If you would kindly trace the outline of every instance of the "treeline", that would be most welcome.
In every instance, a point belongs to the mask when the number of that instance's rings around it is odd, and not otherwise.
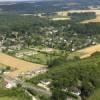
[[[96,18],[96,16],[95,12],[82,12],[78,13],[68,13],[68,16],[70,16],[72,20],[77,21],[75,22],[79,21],[78,22],[80,21],[92,19]]]

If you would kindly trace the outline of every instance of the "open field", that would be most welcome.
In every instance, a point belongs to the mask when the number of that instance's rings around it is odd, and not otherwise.
[[[0,63],[7,66],[10,66],[12,70],[12,71],[6,74],[11,77],[16,77],[17,74],[18,76],[18,74],[23,72],[32,71],[33,70],[34,71],[39,69],[43,67],[45,67],[47,66],[43,65],[32,63],[22,60],[12,57],[2,53],[0,53]]]
[[[57,12],[56,11],[57,15],[62,16],[68,16],[68,13],[80,13],[91,12],[95,12],[97,14],[95,15],[100,15],[100,10],[69,10],[67,11],[63,11]]]
[[[0,97],[0,100],[19,100],[17,98],[11,97]]]
[[[0,69],[7,67],[7,66],[4,65],[0,63]]]
[[[67,17],[65,18],[61,17],[63,18],[59,17],[57,18],[52,18],[53,21],[65,20],[70,20],[69,16],[67,19]]]
[[[69,53],[68,59],[73,59],[75,57],[80,57],[82,59],[89,57],[94,53],[96,52],[100,52],[100,44],[98,44],[93,46],[92,46],[81,49],[70,54]]]
[[[59,16],[63,16],[64,18],[64,16],[69,17],[68,15],[68,13],[78,13],[91,12],[95,12],[96,14],[96,18],[95,19],[87,20],[80,22],[84,24],[84,23],[95,22],[100,22],[100,10],[94,9],[95,10],[91,9],[89,10],[73,10],[63,11],[57,12],[58,17]],[[69,19],[71,18],[67,18]]]
[[[100,15],[96,15],[96,18],[94,19],[87,20],[80,22],[83,24],[93,22],[100,22]]]
[[[98,51],[99,53],[100,51],[100,44],[96,44],[98,45],[88,47],[77,51],[78,54],[79,52],[80,56],[81,59],[86,58],[90,56],[92,56],[90,55]]]

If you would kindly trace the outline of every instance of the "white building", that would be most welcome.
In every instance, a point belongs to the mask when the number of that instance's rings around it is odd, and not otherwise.
[[[5,87],[9,89],[16,87],[17,87],[17,84],[15,80],[5,77],[4,79],[5,81]]]
[[[12,82],[10,82],[6,84],[6,88],[10,89],[14,87],[17,87],[16,83],[11,81]]]

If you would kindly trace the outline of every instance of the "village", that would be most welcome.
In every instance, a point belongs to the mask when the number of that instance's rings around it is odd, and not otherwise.
[[[61,10],[63,9],[53,11],[41,12],[42,11],[36,12],[25,12],[21,13],[11,12],[0,13],[0,70],[0,84],[1,94],[0,99],[7,97],[7,100],[17,100],[21,100],[22,96],[26,100],[85,100],[92,94],[92,90],[96,88],[96,84],[98,86],[99,82],[98,81],[99,72],[95,74],[100,63],[99,57],[100,47],[100,29],[99,22],[100,12],[99,8],[88,7],[88,9],[70,10]],[[5,93],[5,97],[2,96],[4,92]],[[13,92],[15,93],[13,98]],[[38,6],[40,5],[35,5]]]

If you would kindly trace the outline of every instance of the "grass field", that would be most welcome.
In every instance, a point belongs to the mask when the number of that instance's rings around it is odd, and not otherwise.
[[[100,100],[100,89],[95,90],[94,93],[86,100]]]
[[[0,97],[0,100],[19,100],[17,98],[11,97]]]
[[[47,67],[44,65],[43,65],[32,63],[22,60],[18,59],[8,55],[1,53],[0,54],[0,63],[4,65],[8,66],[14,71],[12,71],[6,74],[10,76],[10,77],[14,77],[19,73],[25,72],[29,71],[34,70],[34,71],[39,69],[43,67]]]

